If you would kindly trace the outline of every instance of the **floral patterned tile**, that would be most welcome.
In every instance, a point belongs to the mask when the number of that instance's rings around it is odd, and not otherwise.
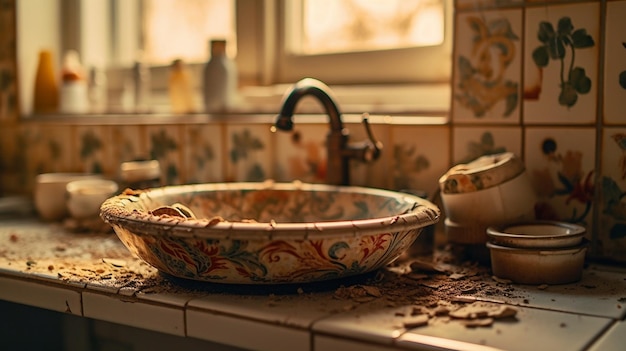
[[[34,171],[34,175],[41,173],[58,172],[74,172],[78,169],[75,161],[78,157],[76,150],[77,144],[75,140],[75,132],[74,127],[65,125],[28,124],[24,135],[27,147],[27,157],[30,169]]]
[[[363,162],[359,160],[350,160],[350,185],[382,188],[393,188],[393,184],[390,185],[391,178],[389,172],[394,155],[393,150],[393,146],[390,137],[390,126],[385,124],[374,124],[370,126],[374,137],[377,141],[381,142],[383,146],[379,158],[370,162]],[[366,129],[362,123],[347,123],[346,126],[350,131],[349,142],[356,144],[362,143],[368,140]]]
[[[597,244],[600,256],[626,262],[626,128],[604,128],[602,135],[602,150],[601,181],[600,212],[599,227]]]
[[[604,79],[604,110],[604,122],[609,124],[626,123],[623,106],[626,99],[626,23],[623,18],[626,18],[626,1],[612,1],[606,3],[605,46]]]
[[[224,126],[219,124],[206,124],[202,125],[187,125],[183,126],[185,138],[184,136],[183,150],[186,167],[185,171],[186,175],[185,179],[185,183],[202,183],[219,182],[224,179],[224,168],[223,133]]]
[[[391,188],[399,190],[408,189],[425,191],[427,196],[431,196],[438,188],[438,179],[449,169],[450,163],[449,159],[450,149],[448,126],[391,126],[391,132],[393,143],[386,151],[391,154],[393,158],[388,176],[391,181]]]
[[[142,159],[149,159],[150,157],[145,129],[145,126],[133,125],[120,125],[108,127],[111,142],[110,151],[112,155],[110,160],[115,168],[119,168],[119,165],[123,162]]]
[[[259,125],[230,123],[226,125],[226,154],[228,158],[227,163],[225,181],[262,181],[266,179],[274,177],[274,172],[270,167],[271,163],[272,137],[269,125]],[[282,150],[277,150],[276,154],[283,152]]]
[[[79,169],[84,172],[91,173],[104,174],[109,176],[114,175],[116,169],[110,161],[110,150],[107,150],[106,145],[109,141],[108,129],[102,126],[77,126],[76,132],[78,143],[77,149]]]
[[[523,158],[522,151],[522,144],[521,129],[518,127],[463,127],[455,126],[453,129],[453,164],[467,163],[481,156],[501,153],[506,152],[512,152]]]
[[[533,127],[526,130],[525,160],[528,171],[539,199],[535,208],[537,218],[557,220],[580,224],[587,227],[588,234],[592,234],[592,214],[594,189],[595,149],[595,128],[574,128],[570,127],[556,128],[545,128]]]
[[[479,123],[491,122],[510,123],[519,123],[520,117],[521,74],[522,30],[522,8],[512,10],[497,10],[463,13],[458,14],[456,18],[455,48],[456,52],[454,74],[452,117],[455,122],[461,121]]]
[[[182,143],[182,126],[177,125],[173,126],[169,125],[146,126],[147,142],[150,159],[154,159],[160,162],[162,174],[162,182],[166,185],[173,185],[182,184],[185,177],[184,173],[185,167],[183,160]]]
[[[279,131],[272,133],[272,138],[275,138],[276,150],[273,165],[274,180],[283,181],[289,182],[295,180],[311,183],[324,183],[326,178],[328,157],[326,145],[326,139],[329,129],[327,124],[301,124],[295,126],[293,131],[289,132]]]
[[[526,11],[526,17],[524,67],[524,114],[523,119],[525,123],[558,124],[590,124],[596,121],[596,102],[598,86],[598,57],[600,38],[600,2],[592,2],[536,7],[529,7]]]

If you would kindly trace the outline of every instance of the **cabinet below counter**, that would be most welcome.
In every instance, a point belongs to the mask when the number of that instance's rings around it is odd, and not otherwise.
[[[626,340],[626,268],[592,264],[585,268],[582,280],[574,284],[543,286],[517,285],[492,277],[488,268],[471,263],[455,264],[442,253],[437,253],[434,260],[424,257],[404,257],[402,261],[374,273],[348,279],[323,283],[273,286],[236,286],[188,281],[164,275],[130,254],[113,232],[99,233],[76,233],[59,223],[43,223],[35,218],[0,220],[0,300],[8,313],[2,313],[0,319],[6,335],[23,335],[20,331],[9,332],[20,325],[12,320],[24,320],[24,313],[53,313],[63,317],[65,350],[72,349],[71,344],[103,349],[102,334],[123,344],[122,337],[130,332],[128,339],[145,346],[130,346],[126,349],[168,349],[183,342],[191,349],[199,348],[273,350],[491,350],[495,349],[514,350],[621,350]],[[95,323],[99,328],[84,327]]]

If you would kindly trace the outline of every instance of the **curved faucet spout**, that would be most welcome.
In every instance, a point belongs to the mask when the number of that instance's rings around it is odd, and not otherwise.
[[[374,140],[366,118],[363,119],[370,141],[357,146],[348,144],[348,130],[344,128],[341,115],[329,87],[320,81],[312,78],[305,78],[295,84],[284,96],[280,113],[275,124],[277,129],[289,131],[294,127],[293,118],[295,107],[302,97],[309,95],[316,97],[322,104],[329,118],[330,130],[326,139],[327,157],[326,182],[330,184],[349,185],[349,160],[353,158],[368,162],[374,160],[379,156],[382,145]]]
[[[340,112],[338,106],[333,97],[330,89],[327,85],[320,81],[312,78],[305,78],[296,83],[291,89],[283,98],[282,107],[276,123],[276,127],[282,130],[292,130],[294,125],[292,118],[295,110],[296,105],[302,97],[309,95],[316,97],[322,104],[326,113],[327,113],[332,131],[339,132],[343,130],[343,125]]]

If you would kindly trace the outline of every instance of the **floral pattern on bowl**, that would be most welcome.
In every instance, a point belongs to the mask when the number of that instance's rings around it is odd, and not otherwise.
[[[318,184],[265,182],[261,183],[223,183],[169,186],[115,196],[104,202],[101,208],[101,218],[112,226],[123,244],[137,256],[161,271],[177,277],[209,282],[243,284],[269,284],[315,282],[351,276],[372,271],[390,263],[399,257],[414,241],[424,227],[434,224],[439,220],[440,210],[430,202],[414,195],[385,190],[348,186],[335,186]],[[176,203],[182,204],[191,210],[196,218],[152,214],[151,210]]]

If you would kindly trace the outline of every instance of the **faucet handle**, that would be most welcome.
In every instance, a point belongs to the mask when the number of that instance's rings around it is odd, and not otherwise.
[[[362,161],[366,162],[370,162],[377,159],[380,155],[383,146],[382,142],[376,140],[373,134],[371,127],[369,123],[369,114],[365,112],[362,116],[362,122],[365,128],[369,140],[364,141],[360,147],[356,147],[360,150],[358,158]]]

